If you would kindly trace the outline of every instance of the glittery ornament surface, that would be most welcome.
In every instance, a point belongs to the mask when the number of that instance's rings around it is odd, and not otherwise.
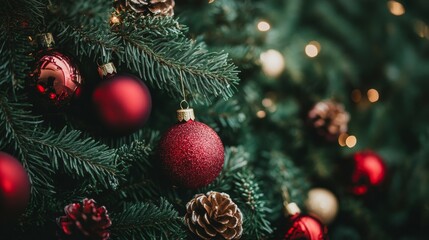
[[[224,161],[224,147],[219,137],[213,129],[206,125],[197,121],[189,120],[188,122],[178,123],[167,131],[160,142],[159,149],[159,153],[165,175],[170,178],[173,184],[182,186],[188,188],[196,188],[205,186],[212,182],[219,174],[222,169]]]
[[[79,71],[76,66],[72,62],[68,56],[54,50],[50,50],[43,55],[38,61],[34,70],[31,75],[35,82],[37,91],[52,103],[59,106],[63,105],[69,102],[74,96],[79,95],[82,79]]]
[[[383,181],[385,177],[386,173],[386,167],[381,157],[377,154],[368,150],[363,152],[358,152],[353,155],[354,167],[353,172],[351,178],[353,186],[352,189],[353,193],[357,195],[363,195],[367,193],[370,188],[376,186],[380,185]]]
[[[18,218],[19,215],[23,213],[28,204],[30,197],[30,185],[29,178],[26,171],[18,160],[6,153],[0,152],[0,224],[7,221]]]
[[[292,216],[288,225],[285,233],[282,239],[287,240],[324,240],[328,239],[327,228],[318,220],[310,216],[301,214],[297,214]]]
[[[140,80],[133,76],[118,74],[103,80],[101,84],[96,88],[92,96],[93,102],[102,122],[112,133],[125,134],[130,133],[142,127],[149,117],[151,112],[152,104],[151,96],[148,88]]]

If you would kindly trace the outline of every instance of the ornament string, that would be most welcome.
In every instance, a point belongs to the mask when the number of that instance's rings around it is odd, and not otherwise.
[[[182,100],[180,103],[181,110],[182,109],[184,109],[183,104],[186,104],[186,109],[189,109],[189,104],[186,99],[186,95],[185,91],[184,82],[182,77],[182,73],[180,70],[179,74],[180,72],[179,76],[180,74],[181,87],[183,99]]]

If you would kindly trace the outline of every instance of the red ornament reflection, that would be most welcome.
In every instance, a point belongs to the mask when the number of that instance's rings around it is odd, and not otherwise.
[[[69,102],[73,97],[80,87],[82,83],[82,79],[79,70],[67,56],[59,52],[52,50],[50,50],[43,55],[38,61],[34,70],[31,76],[32,76],[35,82],[37,91],[48,98],[52,102],[56,105],[62,105]]]
[[[358,195],[362,195],[368,192],[371,187],[377,186],[381,184],[385,178],[386,172],[386,167],[381,157],[375,153],[370,151],[364,152],[358,152],[353,155],[354,164],[354,168],[352,176],[352,180],[353,186],[352,190],[354,194]]]

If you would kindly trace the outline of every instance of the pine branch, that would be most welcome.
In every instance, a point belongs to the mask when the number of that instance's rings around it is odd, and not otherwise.
[[[89,138],[84,139],[80,139],[81,133],[75,130],[69,132],[65,127],[60,133],[56,133],[50,129],[45,129],[40,126],[41,121],[40,118],[32,116],[30,112],[26,109],[30,107],[29,105],[13,103],[9,103],[5,94],[1,95],[0,104],[0,132],[4,132],[5,138],[0,141],[0,145],[11,145],[18,154],[21,161],[29,173],[30,179],[33,186],[33,191],[42,190],[48,188],[52,193],[52,173],[60,168],[72,176],[89,177],[95,183],[101,183],[107,188],[114,186],[118,181],[119,174],[116,169],[118,166],[115,160],[115,151],[108,149],[108,147]]]
[[[150,82],[159,88],[163,89],[176,97],[181,96],[181,88],[180,79],[183,79],[185,87],[197,101],[203,101],[208,102],[215,96],[221,95],[225,100],[233,95],[234,86],[238,83],[237,71],[235,66],[228,61],[227,54],[221,53],[209,53],[204,47],[203,43],[195,43],[179,34],[174,37],[158,34],[163,30],[153,31],[149,28],[137,28],[132,24],[125,24],[123,28],[117,33],[121,40],[121,44],[125,47],[124,51],[115,53],[121,64],[126,65],[129,69],[133,69],[144,79]],[[163,19],[171,28],[171,23],[172,19],[168,18]],[[152,21],[145,18],[141,21]],[[177,22],[176,28],[180,26]]]
[[[89,25],[80,26],[73,23],[62,21],[54,21],[52,27],[57,34],[58,44],[60,46],[64,46],[65,49],[70,49],[73,54],[81,60],[84,58],[89,58],[96,62],[99,60],[104,63],[111,61],[112,53],[118,51],[122,51],[122,48],[119,44],[119,38],[109,31],[110,27],[107,23],[95,26]]]
[[[0,26],[4,26],[8,27],[12,25],[12,23],[16,23],[21,24],[24,20],[28,23],[38,24],[42,22],[44,11],[46,7],[45,1],[41,0],[13,0],[9,1],[3,1],[0,10],[0,16],[2,16],[2,21],[0,22]]]
[[[118,164],[115,158],[115,151],[109,148],[105,145],[101,144],[90,138],[82,139],[80,131],[74,130],[70,131],[65,128],[60,132],[56,133],[49,129],[41,136],[30,140],[42,149],[43,153],[47,155],[51,161],[52,166],[54,170],[58,170],[61,168],[68,174],[72,176],[75,174],[80,177],[89,177],[95,183],[100,183],[106,187],[115,187],[118,183],[118,178],[120,174],[117,170]]]
[[[178,216],[178,213],[169,202],[164,199],[161,199],[159,205],[157,205],[150,203],[141,203],[130,205],[125,205],[123,212],[116,214],[112,214],[112,219],[113,225],[111,230],[113,238],[121,240],[140,239],[185,239],[186,233],[184,229],[183,218]]]
[[[274,182],[280,197],[282,189],[286,188],[290,197],[290,201],[294,202],[301,206],[302,206],[306,199],[307,193],[310,187],[304,173],[295,165],[291,159],[279,152],[272,152],[266,155],[269,162],[269,169],[273,169],[269,173],[270,178]]]
[[[0,132],[3,137],[0,140],[0,146],[2,147],[11,146],[15,151],[18,158],[22,163],[24,168],[27,170],[32,188],[32,193],[38,193],[39,191],[49,192],[53,192],[53,184],[51,176],[50,176],[53,172],[48,163],[39,155],[37,151],[30,151],[33,149],[38,148],[31,141],[30,139],[39,126],[41,122],[40,118],[32,116],[28,110],[24,110],[29,107],[29,105],[9,102],[4,92],[0,92]]]
[[[225,147],[225,160],[222,171],[218,177],[211,184],[196,191],[197,192],[205,193],[209,191],[229,192],[235,180],[234,175],[240,170],[247,166],[249,154],[248,154],[241,145],[237,147]]]
[[[240,208],[243,212],[244,217],[244,221],[243,225],[244,233],[243,237],[246,239],[264,239],[268,237],[273,231],[271,224],[267,219],[267,214],[269,213],[269,209],[266,206],[265,200],[263,199],[263,195],[256,180],[254,175],[248,170],[242,170],[236,174],[234,178],[235,180],[234,184],[235,188],[233,189],[234,193],[239,197],[238,201]]]
[[[195,110],[198,112],[204,112],[199,117],[202,121],[209,125],[216,130],[228,128],[232,130],[237,130],[242,127],[243,122],[246,120],[245,114],[243,114],[241,105],[237,99],[231,99],[225,102],[223,99],[219,99],[216,103],[211,106],[208,110],[203,110],[201,106]]]
[[[151,138],[148,142],[136,140],[129,145],[126,145],[117,150],[118,162],[122,162],[128,166],[127,180],[119,184],[117,191],[120,194],[122,198],[131,199],[135,201],[139,201],[143,199],[151,199],[160,198],[159,190],[160,186],[155,183],[152,174],[154,168],[153,164],[149,161],[149,157],[152,153],[154,144]]]
[[[21,35],[17,34],[17,30],[10,28],[0,28],[0,32],[3,34],[0,34],[0,86],[12,86],[14,89],[23,87],[23,84],[27,77],[28,72],[30,63],[33,59],[28,54],[33,50],[27,38]]]

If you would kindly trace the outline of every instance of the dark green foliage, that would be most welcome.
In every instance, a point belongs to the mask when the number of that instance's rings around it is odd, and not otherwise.
[[[242,210],[244,218],[243,228],[247,230],[244,231],[244,239],[264,239],[274,232],[270,222],[267,219],[267,214],[269,214],[269,210],[266,206],[264,195],[260,189],[254,175],[248,170],[244,170],[237,173],[234,177],[234,187],[233,191],[238,197],[237,201],[241,210]]]
[[[32,185],[32,198],[28,209],[2,239],[28,239],[36,237],[53,239],[57,230],[55,219],[67,204],[89,197],[106,206],[113,220],[112,239],[192,239],[196,237],[186,228],[182,218],[186,203],[194,194],[215,191],[228,193],[244,214],[244,239],[269,239],[275,235],[274,229],[284,225],[282,191],[287,189],[291,201],[297,202],[304,212],[309,187],[326,187],[338,197],[340,204],[339,215],[329,227],[330,239],[426,239],[429,217],[427,209],[429,156],[428,137],[429,108],[427,95],[429,70],[428,3],[422,0],[403,2],[406,12],[401,17],[390,14],[385,1],[313,0],[262,1],[254,0],[233,1],[217,0],[210,4],[206,1],[176,0],[175,18],[141,17],[131,11],[115,11],[112,0],[2,0],[0,11],[0,150],[14,155],[28,171]],[[41,32],[53,32],[57,49],[76,60],[85,81],[84,88],[89,95],[98,82],[96,66],[112,60],[120,71],[136,74],[149,84],[155,108],[148,124],[142,129],[128,136],[98,136],[76,111],[65,109],[40,110],[29,89],[33,87],[28,77],[39,48],[28,39]],[[221,175],[208,186],[195,190],[181,189],[166,183],[159,170],[156,149],[159,133],[171,125],[170,103],[178,103],[182,98],[181,79],[184,84],[187,99],[194,105],[198,119],[214,128],[220,135],[225,146],[225,163]],[[344,103],[351,116],[348,133],[357,136],[357,145],[352,149],[340,147],[336,141],[330,142],[315,134],[307,120],[307,112],[316,101],[330,97]],[[344,157],[362,149],[372,149],[381,154],[388,167],[388,177],[383,185],[364,197],[358,198],[349,192],[347,179],[342,179]],[[285,71],[277,78],[268,77],[262,72],[260,53],[273,48],[284,54]],[[317,41],[322,46],[317,57],[309,58],[303,49],[311,41]],[[369,88],[376,88],[381,95],[378,103],[368,103],[366,93]],[[261,19],[272,24],[269,32],[260,32],[256,26]],[[72,103],[73,110],[89,104],[88,95]],[[357,104],[349,98],[353,89],[361,90],[362,98]],[[121,20],[121,24],[109,24],[112,14]],[[240,77],[239,93],[230,98],[236,91]],[[66,120],[65,125],[56,119]]]
[[[185,238],[186,234],[185,230],[185,226],[183,222],[183,218],[178,216],[178,213],[168,201],[164,199],[160,199],[160,204],[146,203],[126,204],[123,211],[112,216],[112,220],[114,223],[112,227],[112,239],[122,239],[126,240],[135,239],[180,239]]]

